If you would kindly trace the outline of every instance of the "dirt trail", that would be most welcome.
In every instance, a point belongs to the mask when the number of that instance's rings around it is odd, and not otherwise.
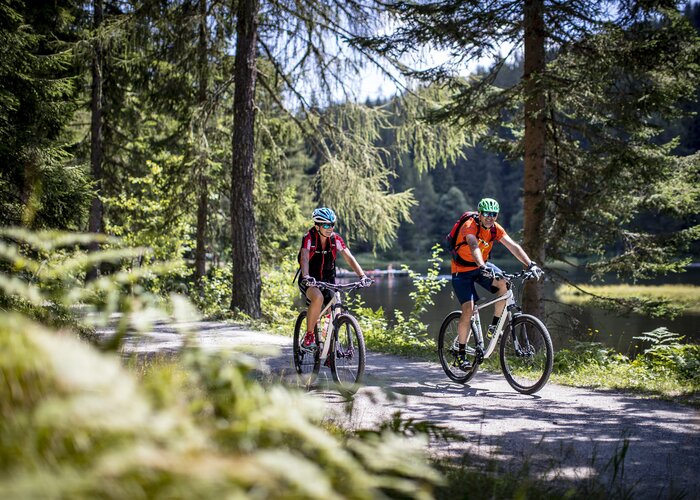
[[[392,356],[368,353],[365,384],[354,398],[351,415],[345,415],[346,402],[334,391],[323,388],[330,378],[329,370],[322,367],[319,388],[310,392],[313,397],[323,397],[329,404],[330,410],[356,428],[366,427],[389,418],[398,410],[405,416],[426,421],[448,428],[464,436],[465,442],[431,442],[431,452],[459,455],[466,451],[519,468],[525,459],[535,471],[567,477],[611,479],[616,467],[610,461],[622,452],[623,443],[628,443],[623,467],[616,470],[626,488],[633,488],[633,498],[670,498],[683,491],[689,499],[700,499],[700,411],[689,407],[661,401],[643,399],[614,391],[597,391],[560,386],[550,383],[535,396],[524,396],[513,391],[501,374],[479,372],[471,382],[464,386],[449,382],[437,362],[423,362]],[[267,334],[224,323],[200,322],[188,325],[205,349],[231,348],[251,353],[264,360],[263,370],[275,376],[292,378],[291,338]],[[182,339],[171,326],[163,325],[155,328],[151,335],[127,340],[126,349],[133,352],[160,352],[179,349]]]

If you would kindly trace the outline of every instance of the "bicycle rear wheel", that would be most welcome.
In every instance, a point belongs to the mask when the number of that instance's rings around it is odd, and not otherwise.
[[[443,369],[448,377],[453,381],[464,384],[472,378],[478,370],[478,364],[476,358],[477,337],[474,325],[470,323],[471,333],[468,340],[466,348],[467,359],[471,362],[471,368],[465,372],[459,368],[459,364],[457,359],[458,353],[458,333],[457,326],[461,315],[461,311],[453,311],[443,320],[438,337],[438,355]]]
[[[302,311],[297,318],[294,329],[293,344],[293,360],[296,371],[302,383],[307,387],[314,383],[320,368],[320,354],[318,348],[318,334],[316,331],[316,344],[310,348],[303,347],[302,344],[306,331],[304,326],[306,321],[307,311]]]
[[[516,317],[507,327],[501,339],[500,352],[501,367],[507,381],[516,391],[525,394],[533,394],[540,390],[547,382],[553,367],[553,346],[550,335],[542,322],[533,316],[522,314]]]
[[[333,341],[330,353],[330,365],[334,381],[338,384],[341,391],[352,394],[356,392],[359,387],[365,368],[366,356],[365,342],[359,324],[353,316],[346,314],[342,314],[337,317],[334,330]]]

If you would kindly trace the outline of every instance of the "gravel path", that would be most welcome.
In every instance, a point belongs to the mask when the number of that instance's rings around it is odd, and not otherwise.
[[[322,397],[328,402],[330,413],[354,428],[368,427],[385,420],[398,411],[405,417],[428,421],[456,432],[465,438],[464,442],[435,440],[430,446],[433,453],[461,456],[466,450],[485,461],[492,460],[520,469],[526,459],[533,471],[553,476],[610,481],[616,469],[612,459],[624,452],[624,442],[628,443],[623,467],[616,468],[625,488],[632,488],[632,498],[672,498],[683,491],[688,499],[700,499],[700,411],[690,407],[656,400],[643,399],[619,392],[581,389],[549,384],[535,396],[525,396],[515,392],[500,374],[480,372],[465,386],[447,380],[438,362],[423,362],[392,356],[368,353],[365,384],[354,399],[350,416],[343,412],[348,405],[335,391],[323,387],[331,378],[328,368],[321,368],[318,388],[310,392],[311,397]],[[227,323],[200,322],[181,326],[195,332],[204,349],[230,348],[247,352],[263,359],[263,371],[289,379],[293,378],[290,338],[253,331]],[[126,340],[125,350],[140,353],[175,351],[182,345],[182,338],[171,325],[158,325],[150,335]]]

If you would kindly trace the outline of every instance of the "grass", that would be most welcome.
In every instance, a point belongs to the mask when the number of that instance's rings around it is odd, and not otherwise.
[[[568,304],[582,305],[594,300],[598,296],[620,299],[641,298],[649,300],[671,302],[683,307],[686,313],[700,314],[700,286],[682,284],[674,285],[633,285],[617,284],[619,285],[578,285],[583,292],[570,285],[560,285],[556,291],[556,297],[561,301]]]

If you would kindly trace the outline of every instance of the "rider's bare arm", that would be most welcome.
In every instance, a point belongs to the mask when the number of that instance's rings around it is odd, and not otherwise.
[[[309,275],[309,257],[310,253],[308,249],[302,247],[300,256],[301,276],[305,277]]]
[[[353,269],[356,274],[360,277],[364,276],[365,274],[361,267],[352,254],[349,249],[350,248],[345,248],[342,252],[343,257],[347,264]]]
[[[512,254],[525,266],[529,266],[532,261],[522,247],[506,234],[502,237],[501,241]]]
[[[480,267],[485,266],[485,264],[482,253],[478,245],[478,240],[474,234],[466,234],[466,240],[471,250],[472,256],[474,258],[474,262]]]

